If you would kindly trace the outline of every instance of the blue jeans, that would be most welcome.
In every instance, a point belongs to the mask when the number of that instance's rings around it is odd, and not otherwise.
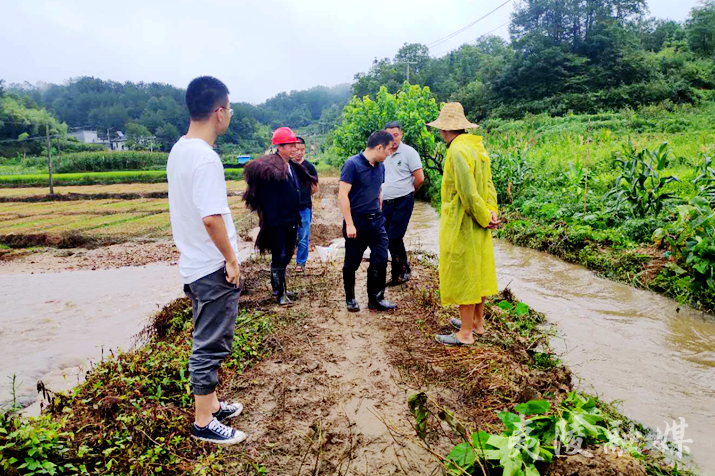
[[[305,266],[309,252],[310,232],[312,217],[312,208],[304,208],[306,209],[300,210],[301,226],[298,231],[298,241],[296,257],[296,263],[301,266]]]

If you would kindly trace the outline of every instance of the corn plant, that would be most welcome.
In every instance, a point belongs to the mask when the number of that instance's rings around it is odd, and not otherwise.
[[[650,216],[657,216],[661,212],[666,201],[677,198],[675,194],[665,191],[665,187],[671,182],[681,182],[676,176],[664,176],[663,171],[668,168],[670,157],[667,143],[663,143],[660,147],[653,151],[647,149],[637,150],[630,143],[624,146],[624,158],[615,159],[621,173],[617,178],[613,189],[606,194],[607,198],[611,197],[616,199],[616,208],[628,208],[634,217],[643,218]]]
[[[697,169],[697,176],[692,182],[698,191],[698,195],[708,200],[712,206],[715,202],[715,165],[712,158],[708,155],[702,153],[698,155],[700,159]]]
[[[498,197],[498,202],[503,204],[512,202],[525,185],[532,177],[532,170],[526,158],[526,150],[518,148],[512,151],[492,153],[491,166],[492,176]]]

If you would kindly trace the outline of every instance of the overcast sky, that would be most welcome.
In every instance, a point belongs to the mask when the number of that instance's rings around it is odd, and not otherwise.
[[[392,57],[405,42],[432,43],[475,21],[501,5],[506,0],[360,0],[247,1],[241,0],[152,0],[112,2],[73,0],[0,0],[0,78],[8,83],[30,81],[61,83],[72,77],[89,76],[118,81],[162,82],[185,87],[193,77],[208,74],[223,80],[231,90],[231,100],[258,103],[282,91],[299,90],[322,84],[328,86],[351,81],[355,73],[368,70],[374,58]],[[433,48],[431,54],[438,56],[489,31],[507,37],[507,25],[515,2],[510,2],[456,37]],[[683,21],[696,0],[649,0],[652,16]]]

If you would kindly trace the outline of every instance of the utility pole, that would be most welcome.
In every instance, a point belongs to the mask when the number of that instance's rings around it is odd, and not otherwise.
[[[417,62],[401,61],[398,62],[398,64],[406,64],[406,79],[409,84],[409,77],[410,65],[413,64],[418,64]]]
[[[53,184],[53,171],[51,153],[51,146],[49,132],[49,123],[46,127],[46,141],[47,155],[49,175],[49,181],[50,195],[54,195]]]
[[[112,149],[110,133],[110,129],[108,127],[107,130],[107,139],[109,146],[109,150],[111,151]]]

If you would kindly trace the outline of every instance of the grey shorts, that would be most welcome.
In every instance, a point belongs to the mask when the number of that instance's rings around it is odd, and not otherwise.
[[[189,368],[192,391],[194,395],[207,395],[214,392],[218,382],[218,369],[222,361],[231,353],[238,311],[240,288],[228,282],[225,275],[225,267],[183,287],[185,292],[192,302],[194,330],[193,337],[192,353],[189,359]]]

